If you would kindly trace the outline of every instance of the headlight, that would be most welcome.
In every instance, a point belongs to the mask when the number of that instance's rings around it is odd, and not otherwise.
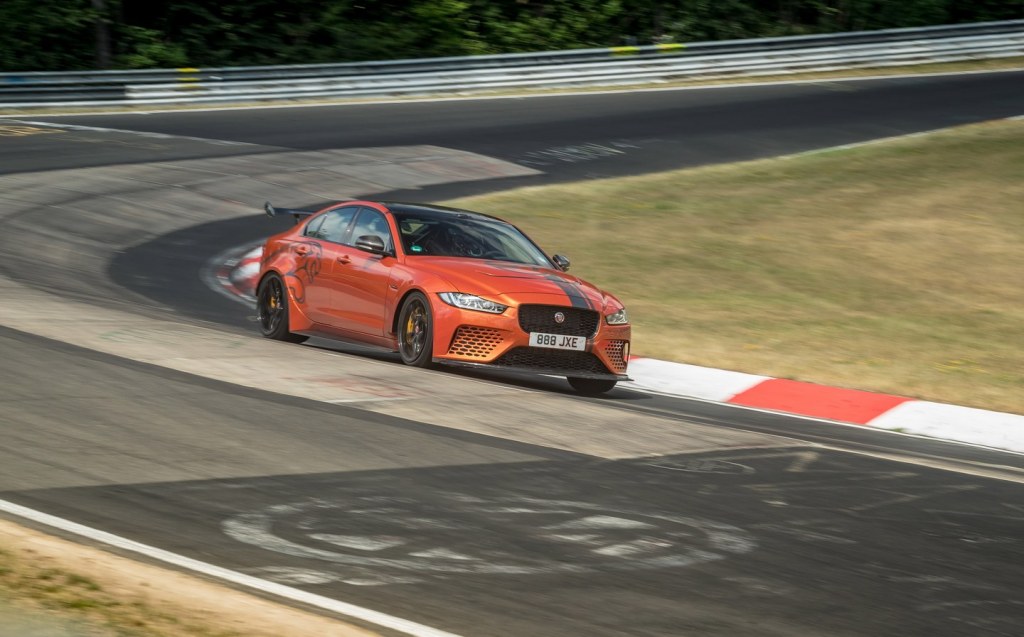
[[[507,308],[507,306],[474,295],[455,292],[445,292],[438,295],[445,303],[459,308],[497,314],[503,313]]]
[[[606,315],[605,320],[610,325],[618,325],[627,324],[628,320],[626,311],[624,308],[612,314]]]

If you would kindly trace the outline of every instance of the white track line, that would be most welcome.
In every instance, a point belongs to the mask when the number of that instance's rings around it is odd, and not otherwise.
[[[336,600],[258,578],[179,555],[168,551],[143,544],[4,500],[0,500],[0,511],[67,532],[123,550],[135,553],[207,576],[349,617],[415,637],[460,637],[454,634],[344,602]]]
[[[254,143],[207,138],[142,131],[66,124],[29,120],[11,119],[12,123],[66,130],[124,134],[161,139],[172,139],[194,141],[218,145],[247,146],[271,148]]]

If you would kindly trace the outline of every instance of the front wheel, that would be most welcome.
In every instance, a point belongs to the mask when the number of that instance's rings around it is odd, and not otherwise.
[[[575,390],[581,394],[590,396],[602,394],[607,392],[614,388],[617,383],[617,380],[567,377],[569,383]]]
[[[261,281],[257,294],[257,315],[261,332],[265,337],[276,340],[294,343],[304,342],[308,337],[292,333],[288,330],[289,322],[289,313],[287,295],[283,281],[277,274],[271,274]]]
[[[428,300],[422,293],[414,292],[407,299],[402,307],[399,317],[398,326],[398,349],[404,363],[411,366],[425,368],[431,366],[433,333],[432,316]]]

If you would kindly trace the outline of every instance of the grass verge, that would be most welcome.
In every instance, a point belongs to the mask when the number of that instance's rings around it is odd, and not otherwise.
[[[0,519],[0,635],[47,635],[51,637],[274,637],[287,636],[373,637],[376,633],[235,590],[191,575],[139,562],[38,532]]]
[[[624,178],[525,189],[457,200],[449,204],[496,214],[522,226],[545,247],[574,257],[574,272],[616,293],[628,306],[634,325],[634,353],[657,358],[1024,414],[1024,180],[1024,120],[980,124],[874,144],[803,155]]]

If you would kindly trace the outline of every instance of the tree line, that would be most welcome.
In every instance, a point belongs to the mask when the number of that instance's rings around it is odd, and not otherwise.
[[[1024,0],[611,0],[0,0],[0,69],[7,71],[57,71],[108,68],[130,69],[318,63],[554,50],[668,42],[688,42],[835,32],[1024,18]]]

